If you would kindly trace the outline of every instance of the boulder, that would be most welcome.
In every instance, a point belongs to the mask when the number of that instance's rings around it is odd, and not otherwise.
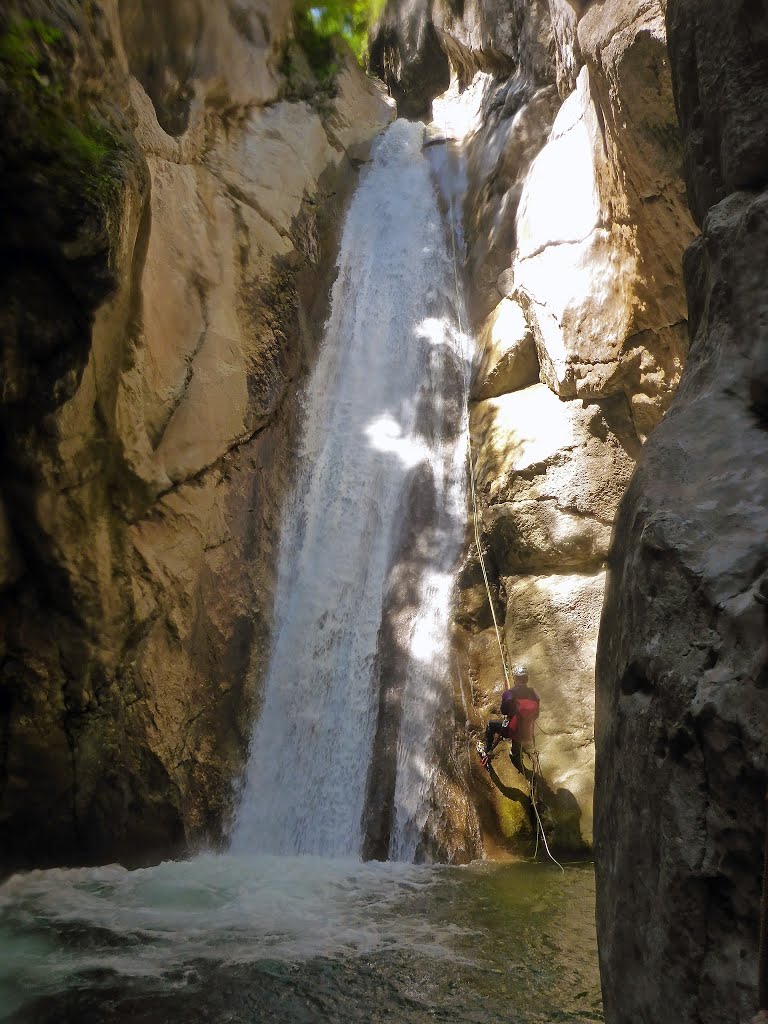
[[[487,320],[477,340],[479,356],[471,398],[480,401],[524,388],[537,383],[539,376],[539,368],[534,339],[519,303],[507,297],[501,301]]]
[[[561,510],[609,524],[630,477],[640,447],[632,432],[625,403],[619,398],[590,403],[577,400],[564,402],[542,383],[520,391],[474,404],[471,410],[470,431],[477,452],[476,469],[478,488],[488,505],[521,501],[555,502]]]

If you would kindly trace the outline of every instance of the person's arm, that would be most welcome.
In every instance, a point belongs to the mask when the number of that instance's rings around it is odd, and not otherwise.
[[[513,699],[511,696],[512,691],[510,687],[507,686],[502,693],[500,705],[500,712],[503,717],[511,717],[512,711]]]

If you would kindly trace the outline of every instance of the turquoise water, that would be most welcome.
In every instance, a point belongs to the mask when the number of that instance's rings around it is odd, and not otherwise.
[[[565,875],[547,865],[479,863],[462,868],[363,863],[307,857],[210,857],[131,872],[118,867],[38,872],[13,877],[0,888],[0,1020],[26,1024],[135,1022],[142,1024],[217,1022],[235,1024],[338,1022],[501,1022],[524,1023],[602,1021],[594,924],[594,876],[590,865],[567,866]]]

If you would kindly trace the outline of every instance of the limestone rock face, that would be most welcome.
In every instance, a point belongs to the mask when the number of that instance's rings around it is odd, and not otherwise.
[[[575,89],[561,104],[555,87],[556,69],[550,69],[550,85],[537,86],[537,80],[519,69],[511,79],[486,83],[481,126],[465,142],[468,164],[467,230],[471,312],[480,334],[488,333],[486,324],[498,319],[497,304],[508,297],[522,305],[535,338],[542,379],[565,398],[626,394],[637,432],[644,438],[659,421],[677,384],[687,348],[680,261],[694,229],[685,201],[675,112],[666,57],[663,14],[659,3],[589,6],[568,49]]]
[[[692,207],[704,229],[684,257],[692,340],[689,359],[670,411],[646,447],[619,514],[598,652],[596,833],[598,860],[598,925],[606,1016],[612,1022],[646,1020],[708,1022],[750,1019],[757,1006],[758,923],[765,823],[768,634],[765,532],[768,519],[768,453],[766,449],[764,271],[768,254],[768,160],[763,147],[764,65],[757,43],[768,31],[768,11],[669,0],[670,53],[683,132]]]
[[[370,48],[370,69],[385,82],[398,104],[398,110],[401,116],[426,119],[429,115],[432,98],[447,88],[450,80],[449,64],[438,38],[436,28],[431,17],[431,3],[426,0],[405,0],[388,4],[381,19]]]
[[[598,403],[564,402],[542,383],[473,405],[470,426],[477,453],[477,488],[482,497],[482,528],[487,568],[495,584],[495,609],[502,624],[505,648],[515,660],[525,662],[543,702],[539,744],[547,792],[546,809],[550,837],[557,849],[578,853],[591,841],[594,752],[592,735],[595,646],[604,585],[603,566],[608,553],[613,515],[633,470],[640,443],[628,425],[624,401],[612,398]],[[496,714],[504,676],[485,590],[475,555],[464,565],[458,621],[465,633],[467,668],[479,723]],[[492,804],[484,815],[488,851],[522,846],[530,836],[525,784],[506,758],[496,758],[500,783],[479,798]]]
[[[335,95],[322,94],[291,38],[290,7],[264,0],[234,6],[127,2],[88,5],[5,5],[0,30],[26,52],[39,73],[31,86],[11,61],[0,64],[7,164],[0,201],[9,228],[1,243],[3,264],[13,266],[2,302],[4,459],[1,528],[0,861],[3,866],[108,860],[142,861],[219,840],[226,826],[234,783],[243,762],[268,638],[281,499],[287,486],[298,411],[292,398],[320,338],[343,204],[372,139],[393,113],[379,90],[348,59],[337,77]],[[37,168],[39,137],[52,150]],[[72,153],[62,153],[62,139],[74,140]],[[36,124],[34,147],[24,126]]]
[[[578,24],[579,50],[585,62],[575,90],[561,107],[547,143],[534,162],[521,197],[517,223],[518,255],[514,283],[527,299],[536,334],[543,379],[563,396],[611,394],[623,390],[630,402],[638,435],[645,437],[659,420],[678,382],[687,347],[684,304],[680,284],[680,263],[683,249],[694,233],[685,203],[661,7],[653,2],[591,7]]]
[[[581,0],[512,0],[502,5],[496,0],[469,0],[458,6],[448,0],[389,0],[373,36],[371,48],[371,67],[388,85],[403,116],[430,117],[432,100],[447,88],[452,68],[464,87],[478,70],[505,77],[517,69],[527,80],[540,84],[556,80],[564,93],[572,87],[575,65],[574,53],[576,12]]]
[[[499,396],[529,386],[539,381],[539,364],[533,336],[520,304],[510,299],[505,299],[500,302],[486,322],[479,344],[481,355],[476,371],[473,398],[480,400]]]
[[[661,420],[678,383],[688,346],[681,257],[695,230],[685,199],[680,145],[666,49],[663,5],[655,0],[630,0],[614,4],[550,3],[513,6],[505,21],[499,5],[465,4],[462,15],[434,3],[431,16],[455,76],[449,93],[433,100],[436,124],[464,157],[467,179],[464,268],[470,317],[478,345],[470,424],[478,479],[480,544],[486,555],[491,593],[489,601],[473,542],[461,572],[456,620],[463,670],[472,687],[477,728],[498,705],[503,678],[490,604],[499,619],[508,661],[527,660],[543,702],[542,750],[552,841],[573,852],[591,841],[592,748],[594,663],[598,622],[614,516],[643,442]],[[475,779],[486,851],[495,855],[524,848],[531,824],[523,780],[512,768],[490,788],[484,777]]]

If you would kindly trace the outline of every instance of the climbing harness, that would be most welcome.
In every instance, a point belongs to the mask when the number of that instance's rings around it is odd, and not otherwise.
[[[475,542],[492,617],[501,662],[507,687],[510,688],[510,676],[495,610],[481,542],[478,523],[479,517],[475,466],[473,457],[471,437],[467,429],[467,454],[473,517],[473,529]],[[537,856],[540,836],[548,856],[564,873],[564,869],[550,851],[537,803],[536,794],[536,780],[541,774],[540,756],[535,741],[535,726],[533,728],[533,752],[524,751],[521,747],[521,764],[525,767],[522,757],[524,752],[531,762],[529,785],[529,798],[535,814],[537,824],[534,860]],[[462,307],[458,275],[454,205],[454,200],[451,196],[450,208],[451,240],[454,284],[456,295],[456,312],[460,334],[463,340]],[[463,396],[467,417],[467,428],[469,427],[469,385],[465,375],[463,386]],[[509,720],[505,717],[505,726]]]

